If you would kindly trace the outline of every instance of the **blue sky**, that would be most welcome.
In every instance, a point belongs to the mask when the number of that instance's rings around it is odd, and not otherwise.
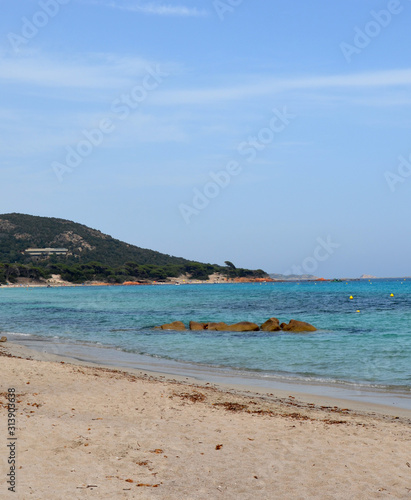
[[[324,277],[355,276],[366,273],[382,276],[410,276],[411,117],[410,1],[246,0],[53,0],[12,2],[0,0],[0,131],[1,213],[16,212],[65,218],[88,225],[129,243],[196,260],[221,264],[227,259],[240,266],[282,273],[300,270]]]

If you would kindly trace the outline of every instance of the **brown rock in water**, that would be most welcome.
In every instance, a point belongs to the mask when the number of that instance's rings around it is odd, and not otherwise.
[[[301,332],[316,331],[317,329],[312,325],[306,322],[299,321],[295,320],[292,319],[288,324],[284,323],[283,322],[280,326],[283,331],[293,332],[297,332],[297,333]]]
[[[241,322],[231,325],[229,325],[224,322],[210,322],[208,323],[196,323],[200,325],[204,325],[204,330],[217,331],[233,331],[237,332],[254,331],[258,331],[259,327],[257,324],[249,322]],[[196,322],[190,322],[190,327],[191,329],[191,324]]]
[[[233,324],[228,326],[227,331],[243,332],[252,331],[259,331],[260,329],[258,325],[254,323],[250,322],[238,322],[240,323]]]
[[[6,342],[7,341],[7,337],[6,336],[2,336],[0,339],[0,342]]]
[[[222,322],[217,323],[213,322],[209,322],[211,323],[205,323],[205,324],[204,328],[211,331],[224,331],[228,330],[229,326],[226,323]]]
[[[186,328],[183,322],[179,321],[174,321],[174,322],[167,324],[165,324],[161,325],[161,329],[166,330],[186,330]]]
[[[279,331],[281,330],[279,321],[278,319],[273,317],[269,319],[261,325],[260,329],[263,331],[271,332],[274,331]]]
[[[190,330],[204,330],[205,328],[205,324],[203,323],[196,322],[194,321],[190,321],[189,326]]]

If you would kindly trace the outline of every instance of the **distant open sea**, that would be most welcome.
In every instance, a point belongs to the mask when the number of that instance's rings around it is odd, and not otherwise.
[[[411,280],[368,280],[341,282],[190,285],[36,288],[0,288],[0,331],[53,340],[55,345],[62,340],[90,345],[97,344],[158,359],[178,361],[217,370],[224,369],[261,378],[272,377],[282,380],[378,389],[411,395]],[[152,327],[171,321],[223,321],[227,323],[250,320],[259,324],[274,316],[285,322],[294,319],[308,321],[318,328],[317,332],[306,334],[252,332],[246,333],[199,331],[176,332],[156,330]]]

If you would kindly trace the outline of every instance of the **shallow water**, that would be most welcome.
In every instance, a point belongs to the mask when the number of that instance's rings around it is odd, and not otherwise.
[[[330,384],[340,383],[354,387],[374,387],[391,391],[411,392],[411,280],[369,280],[351,282],[285,283],[122,287],[0,288],[0,331],[34,335],[43,338],[57,338],[116,347],[121,350],[166,359],[193,363],[218,368],[229,368],[261,378],[274,376],[281,379]],[[176,320],[217,321],[231,322],[250,321],[261,323],[273,316],[287,322],[292,318],[310,322],[318,328],[317,332],[302,334],[252,332],[246,333],[201,331],[172,332],[152,329],[156,325]]]

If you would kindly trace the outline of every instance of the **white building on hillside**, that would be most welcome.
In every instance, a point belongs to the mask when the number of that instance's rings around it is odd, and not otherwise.
[[[33,257],[37,257],[55,255],[66,255],[68,251],[68,249],[64,248],[40,248],[38,249],[34,248],[30,248],[25,250],[25,253]]]

